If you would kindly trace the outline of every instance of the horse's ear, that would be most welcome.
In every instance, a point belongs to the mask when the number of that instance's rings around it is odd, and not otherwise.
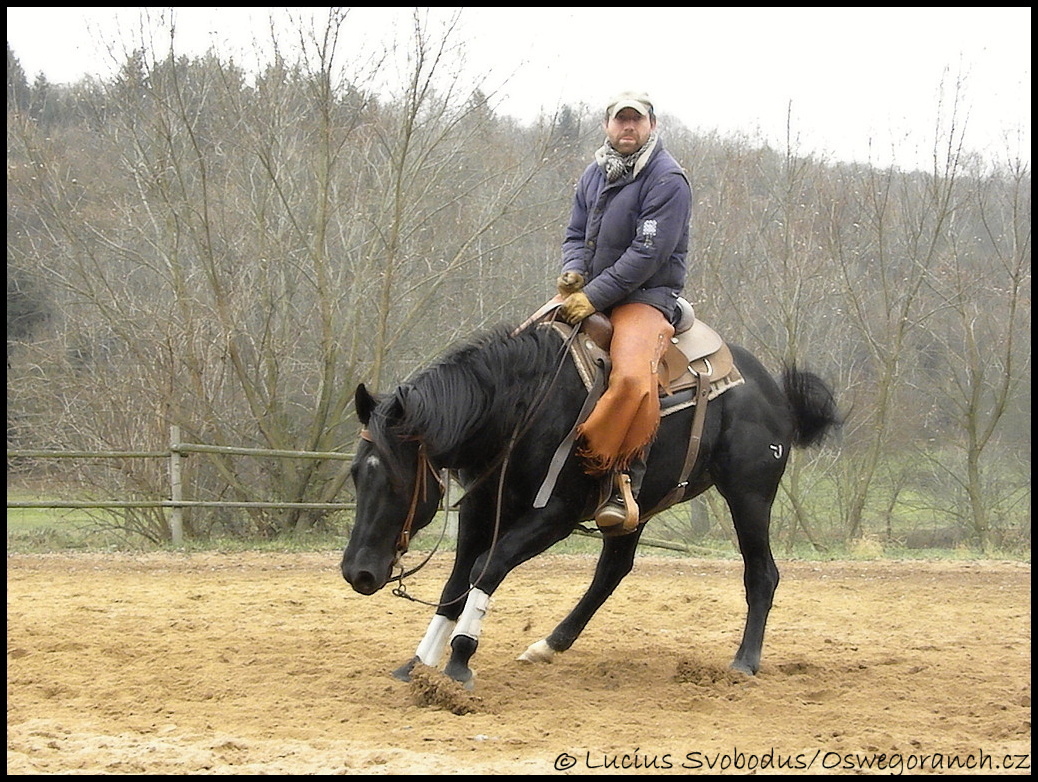
[[[371,415],[378,403],[378,399],[368,391],[364,384],[360,383],[357,388],[355,394],[355,407],[357,415],[362,425],[367,426],[369,422]]]

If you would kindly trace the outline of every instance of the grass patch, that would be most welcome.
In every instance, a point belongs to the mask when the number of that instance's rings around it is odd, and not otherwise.
[[[42,553],[66,551],[140,551],[173,550],[188,552],[242,552],[246,551],[297,552],[341,551],[348,541],[348,523],[327,531],[285,535],[272,538],[217,536],[205,539],[185,541],[183,546],[150,543],[141,536],[119,530],[114,517],[96,509],[9,508],[7,518],[7,549],[9,553]],[[773,550],[777,561],[892,560],[963,560],[999,559],[1030,562],[1030,547],[990,548],[983,551],[963,545],[948,547],[907,548],[899,543],[870,536],[848,543],[827,541],[825,551],[818,551],[802,540],[792,545],[778,539],[773,540]],[[660,523],[650,523],[639,545],[639,556],[692,557],[725,560],[739,560],[739,553],[731,538],[716,534],[696,535],[690,533],[686,541]],[[437,519],[412,539],[411,550],[414,554],[428,552],[435,548],[448,555],[455,551],[453,530],[443,534],[441,519]],[[601,537],[576,532],[549,549],[549,553],[597,557],[602,547]],[[29,501],[35,499],[27,493],[9,494],[9,500]]]
[[[73,529],[94,523],[89,513],[81,509],[24,508],[7,508],[7,532],[26,532],[55,529]]]
[[[7,551],[18,553],[42,553],[73,550],[102,550],[137,549],[126,535],[111,527],[111,517],[103,510],[94,509],[36,508],[9,508],[7,510]],[[30,502],[45,499],[26,491],[8,492],[8,501]]]

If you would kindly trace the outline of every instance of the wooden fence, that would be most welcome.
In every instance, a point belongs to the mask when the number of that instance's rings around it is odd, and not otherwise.
[[[73,458],[85,459],[138,458],[169,459],[170,500],[97,501],[42,500],[28,501],[7,501],[7,508],[170,508],[170,535],[175,546],[183,544],[183,508],[213,507],[341,510],[355,507],[352,503],[210,501],[197,501],[184,499],[181,459],[190,453],[212,453],[279,458],[292,458],[334,460],[352,460],[353,453],[276,450],[215,446],[180,442],[180,427],[171,427],[171,444],[167,451],[102,451],[7,450],[7,458],[24,457],[56,459]]]
[[[100,501],[39,500],[29,501],[7,501],[7,508],[63,508],[67,509],[104,508],[170,508],[170,528],[172,543],[178,546],[183,544],[183,508],[248,508],[340,510],[354,508],[354,503],[279,502],[271,501],[197,501],[184,499],[184,490],[181,472],[181,459],[190,453],[211,453],[265,457],[335,460],[352,460],[353,453],[274,450],[204,445],[180,442],[180,427],[171,427],[170,448],[165,451],[106,451],[7,450],[7,458],[22,457],[57,459],[69,458],[92,459],[123,458],[169,459],[170,500]],[[447,529],[456,529],[456,505],[452,500],[453,481],[445,480],[447,489],[441,502],[441,511],[447,513]],[[689,545],[642,538],[638,544],[690,553]],[[586,531],[578,526],[573,532],[600,538],[598,531]]]

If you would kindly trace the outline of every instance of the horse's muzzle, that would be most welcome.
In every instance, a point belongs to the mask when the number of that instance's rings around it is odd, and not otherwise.
[[[349,561],[344,557],[341,564],[341,571],[344,578],[356,592],[365,595],[371,595],[383,588],[389,580],[391,566],[384,569],[384,570],[368,566],[358,565]],[[378,575],[378,570],[382,570],[382,575]]]
[[[346,579],[356,592],[365,595],[372,595],[384,586],[385,582],[378,579],[371,573],[367,571],[362,571],[354,575],[344,575]]]

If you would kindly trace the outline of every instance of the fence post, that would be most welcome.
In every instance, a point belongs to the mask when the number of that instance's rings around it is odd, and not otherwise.
[[[171,502],[178,503],[183,501],[181,465],[181,455],[177,449],[180,443],[180,427],[176,425],[170,425],[170,458],[169,471],[171,490]],[[181,505],[174,504],[171,509],[169,522],[170,526],[172,543],[176,546],[181,546],[183,542],[183,509]]]

